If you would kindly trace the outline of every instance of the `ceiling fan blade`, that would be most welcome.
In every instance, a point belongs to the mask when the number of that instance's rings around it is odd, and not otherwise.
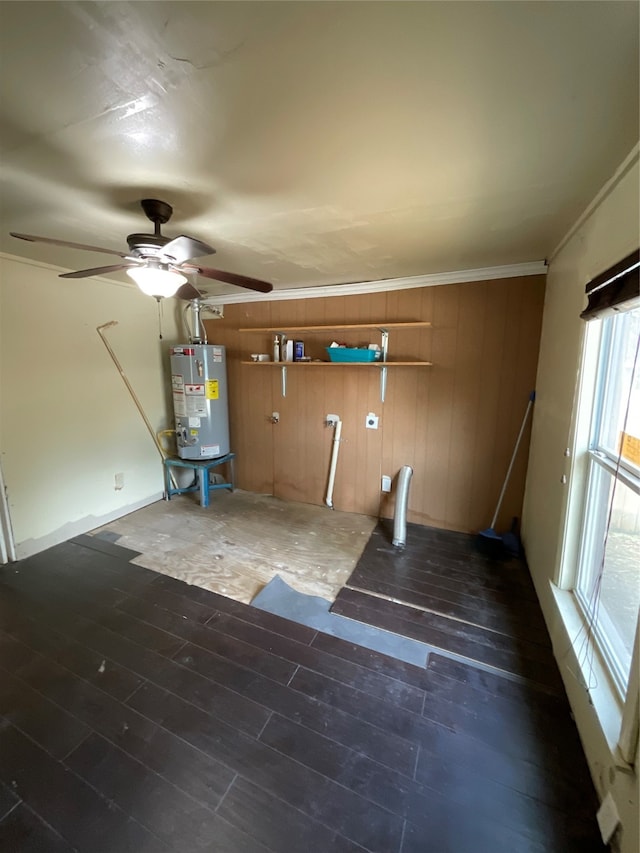
[[[130,268],[139,265],[135,263],[129,263],[127,264],[119,264],[95,268],[60,274],[59,277],[64,278],[84,278],[108,273]]]
[[[173,239],[163,246],[162,253],[171,257],[176,264],[180,264],[191,259],[213,254],[217,251],[207,244],[194,238],[185,235],[181,235]]]
[[[123,258],[128,257],[125,253],[105,248],[55,239],[12,232],[10,232],[11,236],[27,241],[44,243],[82,250],[86,250],[91,251],[116,255]]]
[[[201,293],[197,288],[190,283],[187,282],[180,287],[176,293],[175,296],[181,299],[189,301],[196,299],[203,299],[207,298],[205,294]]]
[[[183,271],[196,272],[206,278],[228,283],[263,293],[270,293],[273,289],[273,285],[267,282],[249,277],[211,268],[191,266],[182,266]]]

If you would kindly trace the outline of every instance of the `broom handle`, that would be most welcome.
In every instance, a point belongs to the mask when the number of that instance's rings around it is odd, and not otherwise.
[[[514,449],[502,488],[490,527],[493,530],[495,526],[499,512],[506,490],[519,447],[522,438],[529,413],[535,400],[535,391],[531,391],[528,404],[521,426]]]

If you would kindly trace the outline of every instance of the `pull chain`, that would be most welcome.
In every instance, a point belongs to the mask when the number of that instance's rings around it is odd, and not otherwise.
[[[158,314],[159,339],[161,340],[163,339],[162,330],[162,325],[163,311],[161,305],[161,297],[156,297]]]

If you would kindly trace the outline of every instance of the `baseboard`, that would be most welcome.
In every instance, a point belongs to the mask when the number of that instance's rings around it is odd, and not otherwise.
[[[90,515],[69,523],[58,529],[40,538],[26,540],[16,545],[17,560],[24,559],[70,539],[75,536],[88,533],[93,530],[151,504],[163,499],[163,493],[159,492],[132,504],[127,505],[101,516]]]

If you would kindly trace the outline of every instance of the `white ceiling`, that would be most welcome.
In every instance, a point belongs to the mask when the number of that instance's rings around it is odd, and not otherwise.
[[[174,204],[174,219],[163,229],[168,235],[189,234],[218,247],[210,265],[268,280],[280,288],[391,278],[530,261],[546,257],[638,139],[638,4],[634,2],[552,2],[43,2],[0,2],[1,250],[72,269],[110,264],[109,256],[28,243],[7,236],[11,230],[126,250],[125,235],[151,227],[136,203],[143,197],[158,197]],[[210,293],[238,292],[233,287],[208,283]]]

